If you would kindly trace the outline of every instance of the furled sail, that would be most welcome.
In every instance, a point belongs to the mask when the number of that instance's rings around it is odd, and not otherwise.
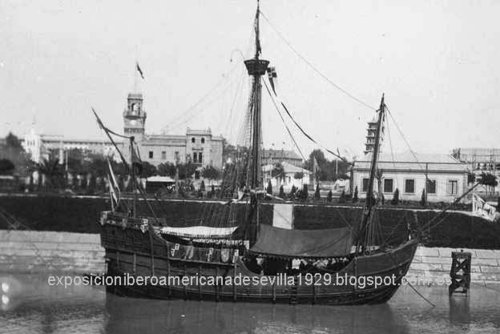
[[[198,226],[192,226],[188,227],[161,227],[161,233],[175,235],[180,237],[195,238],[208,238],[206,237],[215,238],[226,238],[231,236],[234,231],[235,231],[236,227],[220,227]]]
[[[297,258],[309,257],[309,258],[332,257],[345,256],[351,253],[351,248],[353,242],[350,228],[342,228],[311,230],[291,230],[274,227],[267,225],[260,225],[260,231],[256,242],[250,250],[253,253],[278,257]]]

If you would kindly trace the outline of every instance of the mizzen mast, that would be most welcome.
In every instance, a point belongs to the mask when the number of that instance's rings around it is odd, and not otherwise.
[[[375,205],[375,200],[373,192],[375,175],[377,171],[377,167],[380,148],[381,135],[384,121],[385,119],[385,109],[384,94],[382,96],[378,113],[378,119],[376,128],[374,148],[373,151],[367,190],[366,197],[366,202],[363,214],[362,221],[359,231],[360,231],[357,242],[357,252],[365,253],[368,240],[369,231],[373,215],[373,208]]]
[[[260,9],[258,0],[254,24],[255,32],[255,54],[253,58],[244,61],[247,70],[252,79],[252,88],[250,94],[248,109],[251,123],[249,162],[246,183],[250,189],[256,189],[263,186],[261,168],[261,154],[262,126],[261,121],[262,89],[261,76],[265,74],[268,67],[269,61],[265,60],[259,58],[261,51],[259,27],[259,23]]]

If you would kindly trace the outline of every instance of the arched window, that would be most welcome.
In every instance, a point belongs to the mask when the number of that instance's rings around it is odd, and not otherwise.
[[[135,115],[138,114],[139,109],[139,105],[136,103],[135,103],[131,104],[132,115],[133,114]]]
[[[193,143],[195,143],[195,139],[193,136],[191,139],[192,144]]]
[[[205,138],[202,137],[201,139],[201,143],[204,144],[205,142]]]

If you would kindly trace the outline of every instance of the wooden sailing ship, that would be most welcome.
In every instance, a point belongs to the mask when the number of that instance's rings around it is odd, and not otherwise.
[[[407,272],[419,241],[409,238],[395,247],[384,247],[375,243],[373,224],[376,208],[373,193],[382,126],[386,110],[383,96],[380,105],[367,196],[361,222],[340,228],[317,230],[298,230],[281,228],[262,223],[259,214],[264,193],[261,171],[261,105],[262,77],[268,71],[269,61],[260,58],[259,21],[260,11],[258,5],[255,20],[255,56],[244,63],[253,83],[247,112],[251,125],[249,134],[250,142],[246,152],[244,183],[236,187],[241,195],[227,202],[226,206],[245,208],[230,224],[223,227],[195,225],[184,227],[173,227],[168,216],[156,214],[145,195],[144,200],[151,210],[151,216],[138,216],[134,203],[126,210],[117,206],[110,211],[102,212],[99,223],[101,227],[101,240],[107,262],[107,276],[157,277],[145,284],[120,285],[108,286],[109,291],[119,294],[161,299],[174,298],[241,302],[310,303],[338,305],[384,303],[394,295]],[[133,136],[130,143],[132,161],[128,163],[133,184],[138,194],[145,194],[136,178]],[[171,279],[161,281],[162,277]]]

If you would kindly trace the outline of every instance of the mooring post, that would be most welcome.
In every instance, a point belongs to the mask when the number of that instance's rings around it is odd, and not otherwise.
[[[471,261],[471,252],[465,252],[464,253],[462,249],[460,252],[452,252],[452,264],[450,272],[451,281],[452,281],[449,287],[449,294],[458,293],[462,293],[467,294],[470,287]]]

